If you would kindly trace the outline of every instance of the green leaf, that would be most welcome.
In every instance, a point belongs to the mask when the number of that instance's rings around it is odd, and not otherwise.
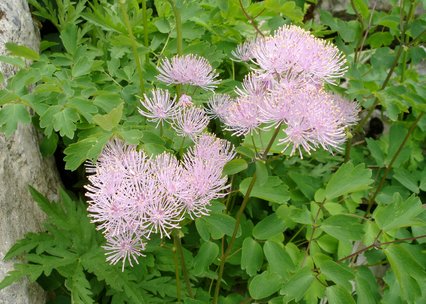
[[[384,206],[378,206],[375,210],[373,214],[374,217],[378,226],[385,231],[388,231],[396,228],[407,227],[413,225],[413,220],[420,214],[425,210],[422,206],[420,199],[414,195],[410,196],[407,200],[404,200],[399,193],[394,193],[392,202],[388,205]]]
[[[166,18],[158,18],[158,19],[154,21],[154,24],[157,28],[160,33],[169,33],[171,28],[170,29],[170,25]]]
[[[374,304],[379,303],[380,296],[379,289],[376,279],[369,268],[365,267],[358,267],[357,270],[355,279],[356,285],[356,289],[357,303],[370,304]]]
[[[50,48],[50,47],[59,45],[59,43],[51,41],[46,40],[42,40],[40,43],[40,52],[42,52]]]
[[[216,240],[221,238],[225,235],[232,236],[233,231],[235,226],[235,219],[227,214],[217,213],[211,213],[210,216],[205,217],[201,218],[201,221],[204,221],[207,225],[210,234],[212,238]],[[238,238],[241,234],[241,228],[240,226],[237,235]]]
[[[352,289],[352,285],[350,281],[355,277],[351,270],[347,267],[343,265],[337,263],[329,259],[329,257],[322,254],[318,254],[314,258],[316,265],[320,268],[321,272],[327,279],[332,281],[337,284],[341,285],[349,291],[353,290]]]
[[[76,109],[79,113],[81,115],[90,123],[92,122],[93,114],[97,113],[98,112],[98,108],[94,105],[92,100],[90,100],[83,98],[74,97],[69,100],[68,99],[67,106]]]
[[[117,107],[112,110],[107,114],[103,115],[98,114],[94,116],[93,117],[93,121],[103,129],[107,131],[110,131],[117,127],[122,117],[124,104],[120,103]]]
[[[74,78],[88,74],[90,72],[93,62],[93,60],[83,56],[84,57],[79,57],[73,65],[72,68],[71,73]]]
[[[363,190],[368,189],[370,184],[374,181],[371,178],[371,170],[365,168],[364,164],[360,164],[356,166],[353,165],[352,162],[347,162],[340,167],[331,177],[326,187],[325,191],[325,195],[328,200],[330,200],[346,194]]]
[[[162,145],[151,143],[147,143],[142,145],[143,151],[145,151],[147,155],[151,156],[155,156],[160,154],[166,151],[166,149],[164,145]]]
[[[352,297],[349,291],[346,290],[346,289],[339,285],[334,285],[326,288],[326,293],[325,291],[328,301],[328,303],[333,304],[353,304],[357,303],[355,301]]]
[[[403,299],[404,299],[411,303],[416,303],[416,301],[421,295],[425,280],[426,274],[424,265],[419,264],[410,252],[414,245],[391,244],[383,251],[386,255],[399,284],[402,294]]]
[[[197,276],[203,276],[203,274],[207,272],[209,267],[216,259],[219,253],[219,249],[218,245],[212,242],[208,241],[207,242],[203,242],[198,252],[193,261],[193,274]]]
[[[146,303],[143,289],[144,283],[139,280],[131,271],[122,271],[121,266],[112,266],[105,262],[105,254],[103,249],[99,247],[91,250],[81,257],[81,262],[87,271],[94,274],[98,280],[104,280],[109,287],[115,290],[123,292],[129,299],[129,303]]]
[[[65,281],[65,285],[69,291],[70,289],[71,295],[72,303],[79,304],[87,304],[94,303],[94,301],[91,296],[92,296],[91,285],[87,279],[82,267],[80,263],[77,263],[77,267],[74,267],[72,275]]]
[[[394,38],[389,32],[376,32],[369,36],[366,42],[368,44],[370,44],[373,49],[375,49],[384,46],[389,46],[392,42]]]
[[[93,99],[93,103],[97,106],[102,109],[107,113],[112,111],[113,109],[118,107],[122,102],[121,96],[117,93],[108,92],[104,92],[100,91],[102,92],[97,92],[98,95]]]
[[[56,150],[58,142],[59,137],[58,136],[56,133],[53,133],[49,136],[44,136],[40,144],[40,152],[41,152],[43,156],[49,156],[53,155]]]
[[[6,89],[2,90],[0,90],[0,106],[11,102],[19,99],[19,95],[18,95],[11,91]],[[1,84],[4,81],[0,81]]]
[[[288,176],[296,183],[297,187],[297,189],[301,191],[305,196],[307,198],[312,200],[314,197],[315,192],[321,187],[321,183],[319,179],[311,176],[310,175],[291,171],[292,172],[288,172]]]
[[[31,122],[31,117],[28,111],[24,105],[20,104],[8,104],[0,108],[0,131],[4,132],[7,137],[11,136],[14,131],[16,130],[18,123],[22,123],[26,124]]]
[[[392,124],[392,125],[389,131],[389,147],[387,152],[387,156],[385,160],[385,164],[388,165],[398,149],[402,143],[408,131],[404,126],[397,124]]]
[[[419,193],[419,187],[418,180],[413,172],[410,172],[406,169],[402,167],[394,169],[395,173],[393,176],[394,180],[395,179],[408,189],[413,192],[417,194]]]
[[[203,35],[205,33],[205,29],[204,29],[196,24],[197,23],[190,21],[188,21],[182,24],[182,38],[185,39],[191,40],[200,39]],[[176,31],[172,31],[170,37],[175,38],[176,38]]]
[[[385,158],[383,150],[384,150],[382,146],[381,145],[380,141],[369,138],[366,138],[367,146],[372,156],[376,162],[377,165],[382,166],[384,165],[384,158]]]
[[[252,159],[256,156],[254,151],[250,148],[245,146],[238,146],[236,149],[236,151],[237,153],[247,157],[250,159]]]
[[[262,240],[266,240],[271,237],[276,235],[279,233],[283,233],[286,227],[285,221],[277,216],[275,213],[272,214],[266,217],[258,223],[256,225],[253,229],[253,236],[257,239]]]
[[[353,4],[356,9],[362,17],[365,22],[368,20],[369,14],[369,9],[367,3],[366,4],[364,0],[353,0]]]
[[[246,169],[247,169],[248,165],[246,161],[244,159],[238,158],[236,159],[234,159],[229,162],[224,166],[223,173],[225,175],[232,175],[240,172]]]
[[[26,66],[25,61],[20,58],[13,57],[0,55],[0,62],[2,62],[19,67],[20,68],[25,68]]]
[[[304,14],[301,8],[299,6],[298,7],[294,1],[286,1],[282,7],[282,11],[283,15],[289,19],[293,22],[297,23],[302,21],[303,19]]]
[[[282,284],[281,279],[279,275],[273,272],[266,271],[258,275],[253,278],[249,285],[249,290],[250,296],[254,299],[260,299],[268,297],[277,292],[280,288]]]
[[[46,234],[34,233],[26,233],[25,238],[18,241],[13,245],[5,255],[3,259],[5,261],[10,261],[11,259],[19,256],[29,252],[37,247],[41,244],[46,243],[51,241],[50,237],[45,235]]]
[[[302,21],[304,15],[300,7],[298,7],[294,1],[274,0],[266,0],[265,3],[265,7],[274,12],[275,13],[279,12],[292,21],[297,23]]]
[[[284,279],[288,279],[290,272],[294,271],[295,266],[290,256],[287,252],[282,244],[277,243],[273,241],[266,241],[263,248],[265,256],[269,264],[269,271],[274,272]]]
[[[268,130],[264,130],[260,129],[257,135],[249,135],[251,134],[246,135],[244,139],[243,146],[248,147],[252,150],[259,150],[261,151],[266,149],[267,145],[273,137],[275,131],[274,127]],[[269,148],[269,153],[279,153],[282,151],[282,147],[279,143],[278,139],[275,139],[274,144]],[[281,129],[278,134],[277,138],[281,138],[285,137],[285,132]]]
[[[338,240],[337,240],[333,237],[327,234],[323,234],[321,237],[317,238],[316,242],[321,249],[328,253],[333,253],[337,252],[338,244]]]
[[[242,246],[241,263],[241,269],[245,270],[249,276],[253,276],[260,270],[263,263],[263,256],[262,249],[258,242],[254,240],[250,237],[244,239]]]
[[[96,159],[101,152],[104,146],[111,137],[111,133],[99,133],[87,138],[80,140],[75,143],[69,145],[64,151],[65,155],[64,159],[66,163],[65,165],[65,169],[70,170],[76,170],[82,163],[88,159]]]
[[[124,128],[121,126],[120,125],[117,131],[116,129],[116,131],[120,138],[121,138],[125,141],[130,144],[137,145],[141,142],[141,138],[142,138],[144,133],[142,130],[130,129]]]
[[[259,198],[263,199],[267,201],[278,203],[283,203],[289,200],[290,198],[287,185],[283,183],[279,177],[275,176],[269,176],[267,180],[264,185],[260,185],[256,182],[251,192],[250,196]],[[244,196],[247,191],[249,185],[252,179],[253,178],[245,178],[240,184],[240,191]]]
[[[311,285],[315,278],[312,272],[309,267],[305,267],[300,269],[291,277],[289,281],[285,283],[283,287],[280,291],[280,295],[286,295],[285,299],[289,302],[289,301],[294,299],[297,303],[301,300]]]
[[[200,218],[198,218],[195,220],[195,224],[198,234],[200,235],[201,239],[205,241],[209,241],[210,237],[210,234],[208,225],[205,221]]]
[[[42,274],[43,273],[43,269],[38,265],[22,264],[18,264],[18,263],[14,265],[14,270],[8,272],[6,277],[0,282],[0,290],[12,284],[21,280],[22,278],[27,277],[31,282],[35,282]]]
[[[53,127],[55,131],[59,131],[60,135],[63,137],[65,136],[71,139],[74,137],[74,133],[77,128],[75,123],[79,120],[79,116],[76,110],[72,108],[63,108],[62,110],[53,115]]]
[[[361,239],[364,233],[363,230],[363,225],[359,223],[359,219],[354,217],[340,214],[341,215],[335,215],[328,218],[323,221],[320,227],[323,231],[337,239],[344,241],[351,240],[357,240]]]
[[[44,128],[44,133],[47,137],[51,135],[53,131],[54,115],[58,113],[58,112],[62,110],[62,106],[58,105],[51,105],[53,106],[45,107],[41,107],[39,111],[40,119],[40,126],[43,130]]]
[[[16,44],[11,42],[9,42],[5,44],[7,50],[13,55],[23,57],[30,60],[38,60],[39,58],[39,54],[35,51],[25,46]]]
[[[311,214],[308,209],[304,206],[301,207],[303,208],[296,208],[295,206],[291,205],[289,206],[285,205],[281,205],[276,211],[277,215],[284,220],[291,221],[297,223],[311,225],[312,223],[312,218]]]
[[[76,52],[77,46],[78,41],[77,28],[76,24],[70,23],[69,23],[65,25],[60,34],[60,37],[65,48],[67,52],[73,55]]]
[[[258,160],[255,162],[256,170],[256,178],[257,176],[256,183],[260,186],[264,186],[268,181],[269,173],[268,175],[268,170],[264,162],[260,160]]]

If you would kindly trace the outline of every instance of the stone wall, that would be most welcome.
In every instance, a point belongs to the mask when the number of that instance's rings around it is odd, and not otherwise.
[[[4,255],[15,242],[23,237],[27,232],[40,230],[44,215],[30,196],[27,185],[31,185],[51,199],[55,198],[59,184],[59,177],[53,159],[45,159],[40,155],[38,141],[38,135],[32,125],[19,126],[17,130],[9,139],[0,134],[0,280],[2,280],[8,271],[13,269],[13,262],[2,262]],[[35,50],[39,47],[39,36],[37,28],[35,28],[26,0],[0,0],[0,55],[6,54],[5,43],[10,41],[28,46]],[[26,279],[0,291],[0,304],[32,304],[45,303],[45,294],[38,284],[31,284]],[[12,76],[16,69],[0,62],[0,70],[6,78]]]

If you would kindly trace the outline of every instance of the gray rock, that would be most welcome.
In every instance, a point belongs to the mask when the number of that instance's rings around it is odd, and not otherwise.
[[[27,232],[40,230],[42,222],[45,216],[32,199],[28,190],[29,184],[51,199],[55,199],[60,180],[53,159],[46,159],[42,157],[39,151],[38,135],[32,125],[19,126],[17,130],[9,139],[0,134],[0,281],[4,278],[7,272],[13,269],[13,262],[4,262],[3,258],[5,254],[13,244],[24,236]],[[39,46],[39,31],[35,28],[26,0],[0,0],[0,55],[6,54],[5,43],[10,41],[19,44],[23,44],[37,51]],[[29,283],[28,280],[24,280],[0,291],[0,304],[30,304],[45,303],[45,294],[41,287],[36,284]],[[6,64],[0,63],[0,70],[7,79],[15,73],[16,69]]]

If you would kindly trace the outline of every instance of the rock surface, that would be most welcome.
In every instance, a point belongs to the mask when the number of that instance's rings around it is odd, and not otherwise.
[[[44,215],[30,196],[28,189],[29,184],[51,199],[55,198],[59,183],[59,177],[53,159],[44,159],[39,152],[38,135],[32,125],[19,126],[17,131],[9,139],[0,134],[0,281],[4,278],[7,272],[13,268],[13,262],[3,262],[4,255],[15,242],[20,239],[28,232],[40,230]],[[38,31],[34,25],[26,0],[0,0],[0,55],[6,54],[5,43],[10,41],[28,46],[35,50],[39,48],[39,38]],[[0,291],[0,304],[32,304],[45,303],[45,293],[38,284],[30,284],[27,279],[8,287]],[[7,79],[17,71],[10,66],[0,62],[0,70]]]

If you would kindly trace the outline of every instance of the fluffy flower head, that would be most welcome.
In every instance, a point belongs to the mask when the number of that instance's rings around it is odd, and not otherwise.
[[[218,118],[222,120],[223,120],[227,112],[228,108],[232,105],[233,101],[233,99],[227,94],[215,94],[209,99],[208,103],[207,107],[208,107],[206,112],[212,117],[210,118]]]
[[[343,76],[347,69],[344,55],[333,45],[322,39],[318,39],[305,30],[297,26],[291,25],[285,25],[276,31],[274,35],[260,40],[253,49],[254,60],[260,67],[259,73],[274,75],[281,75],[290,73],[298,75],[315,83],[322,83],[323,81],[331,83],[335,83],[337,79]]]
[[[157,77],[157,79],[167,84],[187,84],[200,87],[206,90],[213,90],[220,81],[216,79],[218,75],[213,69],[209,62],[203,57],[197,55],[189,54],[190,55],[179,56],[175,56],[170,59],[165,58],[157,69],[160,73]]]
[[[157,126],[161,123],[162,125],[165,120],[170,119],[174,114],[176,110],[175,102],[176,98],[175,96],[172,100],[169,93],[167,90],[157,89],[151,92],[152,97],[150,98],[144,93],[144,99],[140,100],[141,104],[146,110],[139,108],[139,113],[147,118],[151,121],[157,122]]]
[[[179,136],[186,137],[194,138],[202,132],[207,126],[209,122],[209,118],[208,117],[203,109],[194,106],[190,107],[180,107],[175,116],[173,121],[172,126]]]
[[[232,56],[234,57],[236,61],[240,61],[245,62],[249,61],[254,58],[253,54],[253,50],[258,40],[253,39],[255,40],[249,40],[242,43],[237,46],[235,50],[231,52]]]

